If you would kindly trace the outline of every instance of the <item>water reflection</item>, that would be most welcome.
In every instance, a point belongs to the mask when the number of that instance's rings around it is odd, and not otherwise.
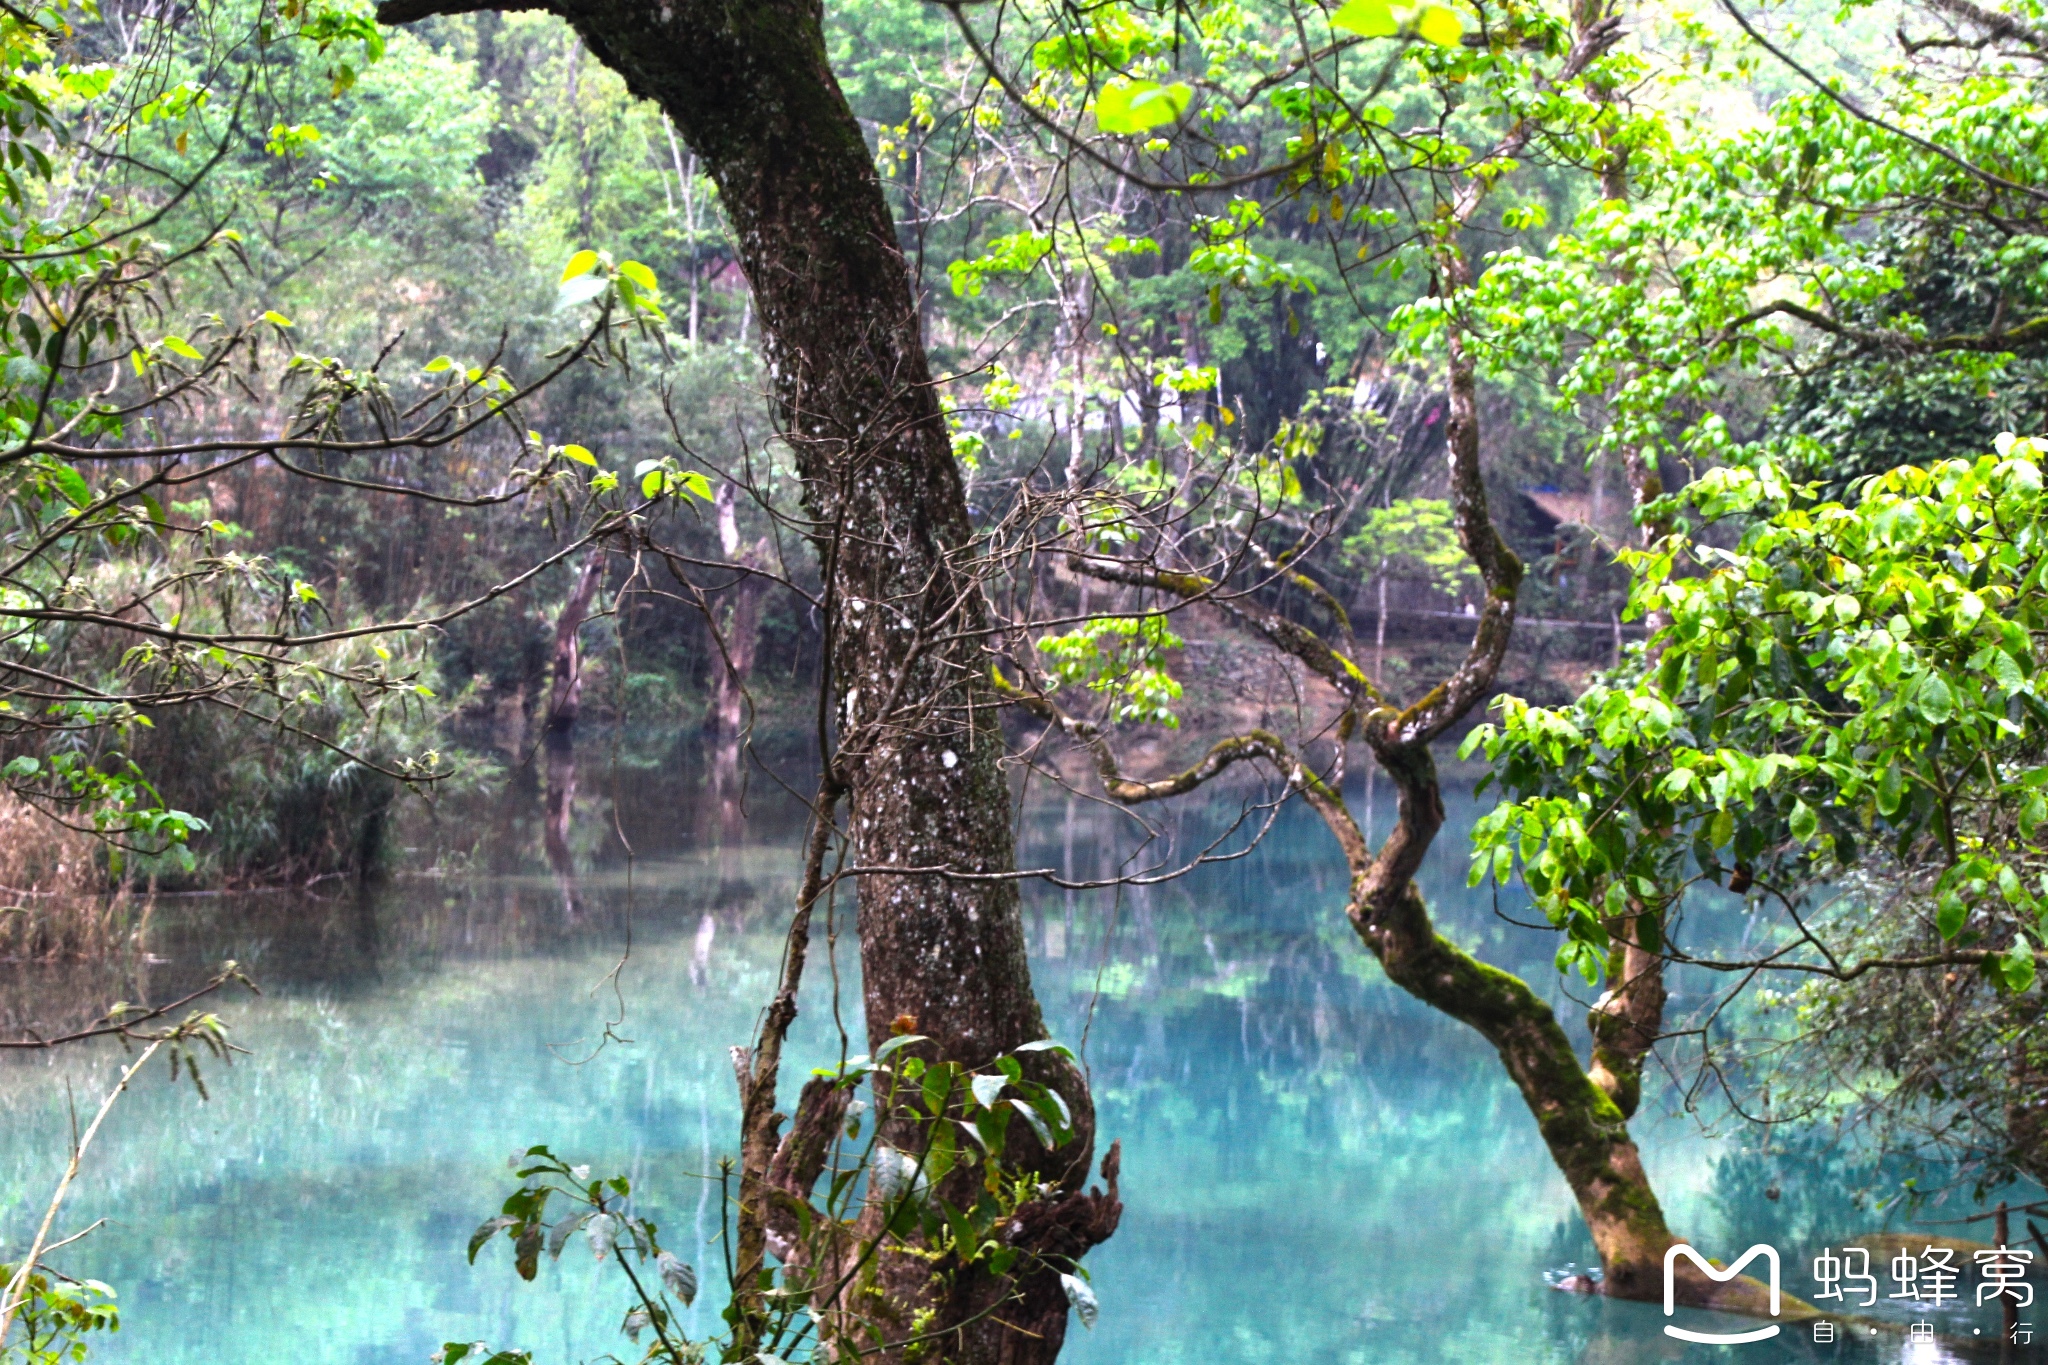
[[[231,1011],[250,1056],[210,1081],[209,1104],[156,1076],[136,1093],[95,1156],[74,1226],[102,1213],[114,1220],[65,1263],[120,1287],[129,1321],[103,1358],[163,1365],[240,1365],[287,1356],[311,1362],[419,1362],[443,1340],[484,1338],[565,1363],[619,1349],[620,1299],[583,1258],[567,1258],[524,1287],[494,1253],[472,1271],[461,1252],[469,1232],[503,1194],[506,1155],[534,1141],[632,1176],[669,1242],[704,1267],[717,1265],[718,1189],[702,1177],[733,1144],[729,1045],[744,1040],[767,993],[792,885],[798,812],[755,792],[743,842],[683,791],[609,777],[594,787],[637,793],[617,811],[580,812],[573,826],[579,917],[565,918],[557,870],[539,858],[472,877],[402,880],[362,898],[190,900],[160,907],[143,958],[94,971],[15,968],[3,1004],[14,1019],[49,1016],[54,992],[83,1009],[123,992],[163,999],[229,954],[251,964],[267,993]],[[1124,1140],[1126,1217],[1119,1235],[1092,1258],[1104,1312],[1093,1332],[1074,1331],[1067,1358],[1081,1365],[1228,1365],[1253,1361],[1560,1362],[1634,1365],[1708,1351],[1663,1337],[1660,1310],[1549,1290],[1543,1272],[1592,1259],[1590,1244],[1517,1096],[1481,1039],[1387,986],[1338,915],[1344,875],[1321,827],[1292,813],[1254,857],[1207,868],[1183,882],[1096,896],[1034,887],[1025,909],[1037,980],[1055,1033],[1086,1048],[1104,1137]],[[1747,1153],[1665,1117],[1642,1125],[1645,1150],[1675,1222],[1719,1250],[1771,1239],[1786,1251],[1786,1290],[1808,1292],[1799,1248],[1869,1227],[1840,1197],[1851,1175],[1820,1146]],[[47,1194],[67,1129],[66,1094],[95,1095],[115,1055],[0,1060],[0,1196],[14,1231]],[[1448,933],[1554,990],[1549,943],[1495,915],[1492,898],[1466,890],[1458,842],[1447,834],[1424,877]],[[1997,1320],[1945,1317],[1950,1343],[1919,1357],[1892,1331],[1816,1347],[1800,1330],[1739,1351],[1741,1361],[2031,1360],[1958,1339]],[[1129,850],[1117,816],[1061,799],[1027,812],[1029,855],[1102,876]],[[837,1054],[832,972],[814,970],[793,1045],[798,1071]],[[835,985],[858,1019],[856,964],[842,939]],[[717,1309],[700,1300],[694,1331],[708,1330]]]

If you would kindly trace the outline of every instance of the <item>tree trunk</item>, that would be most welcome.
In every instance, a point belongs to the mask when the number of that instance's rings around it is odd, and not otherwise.
[[[747,691],[756,659],[762,598],[769,580],[744,572],[721,596],[726,600],[713,608],[711,624],[717,635],[718,658],[713,660],[712,698],[706,719],[712,743],[712,782],[728,841],[736,841],[741,832],[740,771],[742,739],[747,726]],[[738,485],[729,481],[720,485],[714,497],[715,522],[723,556],[729,562],[755,568],[765,567],[767,543],[747,546],[742,543],[737,520]]]
[[[828,596],[826,621],[839,743],[833,770],[848,792],[852,854],[861,867],[892,869],[857,877],[864,1006],[871,1046],[887,1041],[897,1020],[913,1021],[926,1056],[975,1066],[1046,1033],[1026,962],[1015,863],[1003,742],[982,648],[988,618],[976,576],[966,499],[922,344],[908,271],[866,142],[828,64],[819,5],[793,0],[732,5],[695,0],[557,0],[551,5],[635,94],[660,104],[717,185],[762,322],[782,433],[796,460]],[[1005,1289],[965,1271],[937,1291],[928,1262],[893,1250],[881,1258],[882,1315],[900,1325],[902,1340],[920,1308],[937,1308],[925,1353],[964,1364],[1051,1361],[1064,1338],[1068,1311],[1055,1271],[1042,1267],[1014,1287],[1021,1298],[982,1316]],[[1027,1055],[1033,1075],[1060,1090],[1072,1112],[1077,1139],[1059,1152],[1024,1158],[1059,1194],[1046,1207],[1074,1208],[1076,1237],[1050,1227],[1040,1240],[1049,1254],[1076,1256],[1115,1222],[1080,1210],[1095,1143],[1093,1109],[1080,1071],[1049,1050]],[[389,23],[494,6],[474,0],[385,0],[378,17]]]
[[[552,657],[550,699],[544,723],[545,795],[543,835],[544,849],[562,896],[565,919],[580,918],[581,906],[568,839],[572,817],[576,783],[574,729],[580,706],[581,683],[580,632],[604,578],[604,555],[593,550],[557,619]]]
[[[1645,942],[1661,945],[1662,922],[1669,905],[1648,906],[1631,897],[1629,913],[1606,922],[1614,944],[1608,965],[1609,987],[1589,1010],[1588,1022],[1595,1042],[1591,1078],[1614,1100],[1625,1117],[1633,1115],[1640,1101],[1642,1066],[1661,1033],[1667,994],[1662,953],[1646,950]],[[1621,465],[1630,494],[1639,548],[1650,549],[1672,532],[1669,516],[1653,514],[1649,509],[1665,493],[1653,450],[1631,444],[1622,450]],[[1624,205],[1629,197],[1628,146],[1606,133],[1601,134],[1600,184],[1603,201]],[[1668,612],[1654,607],[1643,618],[1651,642],[1645,664],[1652,667],[1661,648],[1654,641],[1671,623]],[[1583,33],[1602,16],[1605,0],[1581,0],[1575,13],[1575,26]],[[1589,79],[1583,86],[1595,104],[1612,105],[1618,97],[1606,84]],[[1618,612],[1615,618],[1615,667],[1621,666],[1622,647]]]

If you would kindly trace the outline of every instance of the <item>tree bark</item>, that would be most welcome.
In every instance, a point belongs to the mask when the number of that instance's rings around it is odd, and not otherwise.
[[[576,786],[574,729],[580,708],[581,684],[580,632],[604,578],[603,551],[592,551],[557,619],[552,657],[550,697],[543,728],[545,772],[543,837],[544,849],[562,896],[565,919],[580,918],[581,905],[569,840]]]
[[[703,0],[555,0],[550,5],[637,96],[659,103],[716,183],[762,323],[782,434],[793,450],[827,590],[828,662],[837,699],[835,772],[846,788],[852,853],[859,867],[883,869],[857,878],[864,1007],[871,1046],[887,1041],[898,1019],[913,1021],[925,1056],[975,1066],[1046,1034],[1026,958],[1015,866],[1002,736],[982,654],[987,623],[966,500],[926,358],[906,262],[864,136],[827,62],[820,7],[812,0],[761,0],[738,6]],[[928,1353],[962,1363],[1051,1361],[1065,1336],[1067,1312],[1054,1269],[1041,1268],[1014,1287],[1021,1297],[995,1313],[982,1311],[1010,1290],[963,1271],[938,1295],[929,1263],[904,1252],[881,1257],[882,1315],[908,1329],[920,1308],[937,1308]],[[1076,1140],[1057,1153],[1019,1153],[1024,1165],[1055,1187],[1048,1208],[1079,1199],[1094,1156],[1094,1114],[1082,1074],[1053,1051],[1027,1054],[1031,1074],[1060,1091],[1072,1111]],[[385,0],[378,17],[388,23],[495,6],[472,0]],[[1045,1237],[1047,1250],[1072,1256],[1115,1222],[1077,1212],[1082,1238]]]
[[[741,833],[740,771],[742,739],[747,725],[747,690],[753,671],[758,645],[761,604],[769,580],[745,572],[723,593],[722,609],[714,608],[710,623],[717,634],[718,657],[713,661],[712,699],[706,717],[711,740],[712,781],[728,841],[736,841]],[[764,541],[750,547],[742,542],[737,519],[738,484],[728,481],[719,486],[714,497],[714,516],[722,554],[728,562],[756,568],[765,567],[767,546]]]
[[[1650,907],[1632,897],[1629,912],[1606,923],[1614,944],[1608,965],[1608,988],[1589,1010],[1588,1021],[1594,1041],[1591,1077],[1628,1118],[1633,1116],[1640,1102],[1642,1066],[1661,1033],[1667,996],[1663,955],[1646,947],[1646,941],[1660,946],[1665,905]],[[1621,464],[1630,493],[1639,546],[1647,550],[1672,533],[1669,515],[1653,515],[1649,510],[1665,493],[1654,452],[1631,444],[1621,451]],[[1610,131],[1600,133],[1602,157],[1599,170],[1602,199],[1623,206],[1629,198],[1629,146]],[[1608,0],[1580,0],[1574,11],[1574,27],[1583,34],[1605,17]],[[1594,104],[1610,109],[1617,107],[1617,94],[1604,79],[1590,76],[1581,84]],[[1671,624],[1667,611],[1652,609],[1643,621],[1652,641]],[[1620,667],[1619,618],[1617,613],[1615,667]],[[1653,642],[1648,663],[1654,665],[1657,647]]]

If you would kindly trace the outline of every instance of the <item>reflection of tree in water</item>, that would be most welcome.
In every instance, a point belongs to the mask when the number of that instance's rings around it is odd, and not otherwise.
[[[327,896],[306,890],[158,896],[140,933],[118,951],[87,960],[0,960],[0,1034],[54,1036],[96,1019],[116,999],[148,1005],[176,998],[209,980],[223,960],[234,959],[266,991],[307,991],[344,998],[391,987],[465,961],[585,951],[590,944],[691,942],[689,977],[701,987],[713,979],[715,950],[787,910],[795,881],[785,843],[763,841],[742,849],[657,848],[628,875],[621,859],[597,857],[574,882],[580,914],[565,920],[562,883],[535,861],[497,875],[397,876]],[[623,790],[634,807],[628,819],[648,821],[658,811],[675,834],[700,807],[665,785]],[[779,832],[793,817],[764,799],[757,824]],[[521,821],[507,829],[533,855],[532,824]]]
[[[1772,1243],[1787,1254],[1788,1289],[1806,1279],[1795,1263],[1798,1249],[1839,1242],[1881,1228],[1887,1220],[1874,1206],[1880,1196],[1897,1194],[1905,1178],[1916,1170],[1923,1182],[1940,1173],[1894,1161],[1874,1163],[1827,1129],[1786,1127],[1771,1129],[1767,1146],[1732,1151],[1715,1161],[1708,1201],[1731,1237]],[[1939,1210],[1929,1210],[1928,1217],[1943,1217]]]

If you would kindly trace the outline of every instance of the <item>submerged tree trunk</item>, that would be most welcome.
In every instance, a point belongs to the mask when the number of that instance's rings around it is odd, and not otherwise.
[[[1466,659],[1448,678],[1406,708],[1390,704],[1357,666],[1321,638],[1281,615],[1211,596],[1217,584],[1197,576],[1119,561],[1069,560],[1085,573],[1192,598],[1208,598],[1330,682],[1351,700],[1339,735],[1362,737],[1394,784],[1397,801],[1393,828],[1375,850],[1342,797],[1277,736],[1258,730],[1218,742],[1202,762],[1180,774],[1147,782],[1124,777],[1106,739],[1094,726],[1065,716],[1044,697],[1022,697],[1026,705],[1093,749],[1110,798],[1129,804],[1183,795],[1240,761],[1265,760],[1308,800],[1335,836],[1349,869],[1348,919],[1391,981],[1426,1003],[1475,1029],[1494,1046],[1577,1202],[1602,1260],[1605,1294],[1632,1299],[1661,1299],[1664,1253],[1675,1243],[1619,1106],[1581,1061],[1550,1004],[1518,977],[1483,962],[1438,933],[1415,878],[1446,818],[1431,746],[1490,692],[1510,638],[1523,566],[1501,539],[1490,516],[1479,466],[1476,376],[1454,333],[1451,346],[1448,446],[1453,509],[1460,539],[1486,585],[1486,600]],[[1682,1259],[1675,1270],[1677,1299],[1689,1305],[1749,1313],[1767,1312],[1765,1287],[1747,1277],[1717,1283]],[[1785,1316],[1811,1315],[1810,1307],[1788,1298]]]
[[[700,0],[557,0],[551,5],[635,94],[659,103],[717,185],[762,322],[782,433],[794,453],[827,591],[826,625],[839,743],[832,771],[847,793],[852,856],[871,872],[856,879],[867,1036],[878,1047],[902,1022],[930,1040],[923,1053],[973,1066],[1046,1034],[1027,965],[1017,886],[1002,739],[982,652],[986,624],[964,491],[920,336],[907,266],[865,140],[828,64],[819,6],[800,0],[731,5]],[[933,1308],[920,1352],[964,1364],[1051,1361],[1065,1336],[1068,1309],[1054,1269],[1041,1267],[1015,1287],[1021,1299],[987,1312],[1007,1289],[970,1270],[935,1285],[934,1267],[914,1254],[890,1250],[880,1258],[880,1315],[903,1341],[919,1311]],[[1063,1093],[1078,1137],[1064,1149],[1025,1159],[1054,1190],[1042,1203],[1052,1221],[1032,1234],[1050,1254],[1074,1257],[1114,1226],[1081,1192],[1092,1162],[1095,1118],[1082,1074],[1055,1052],[1028,1053],[1031,1073]],[[386,0],[378,15],[387,23],[495,6],[475,0]],[[773,1064],[752,1068],[751,1085],[774,1095]]]
[[[1460,666],[1410,706],[1392,705],[1358,665],[1302,624],[1228,593],[1215,581],[1163,565],[1073,553],[1068,562],[1080,572],[1215,605],[1317,674],[1348,699],[1338,741],[1362,738],[1394,784],[1398,804],[1393,828],[1375,850],[1334,782],[1324,780],[1278,736],[1257,730],[1219,742],[1195,768],[1150,782],[1125,777],[1105,736],[1093,725],[1067,716],[1048,698],[1014,689],[1010,695],[1093,750],[1109,797],[1128,804],[1183,795],[1241,760],[1267,761],[1319,812],[1338,842],[1350,872],[1347,917],[1392,982],[1433,1007],[1475,1029],[1494,1046],[1575,1198],[1602,1259],[1604,1293],[1633,1300],[1662,1298],[1665,1253],[1679,1240],[1671,1233],[1626,1124],[1639,1092],[1640,1062],[1661,1023],[1663,988],[1655,954],[1625,955],[1623,978],[1595,1019],[1596,1055],[1591,1068],[1581,1062],[1551,1005],[1519,978],[1481,961],[1437,932],[1415,878],[1446,817],[1431,747],[1490,693],[1511,636],[1523,566],[1502,540],[1491,517],[1480,467],[1480,418],[1476,367],[1455,321],[1447,330],[1449,419],[1444,433],[1455,529],[1487,592],[1472,642]],[[1715,1282],[1682,1257],[1674,1268],[1675,1298],[1686,1304],[1756,1314],[1769,1311],[1766,1288],[1748,1276]],[[1588,4],[1557,82],[1570,84],[1619,36],[1619,21]],[[1471,287],[1471,267],[1453,238],[1437,252],[1438,279],[1451,296]],[[1475,175],[1442,210],[1452,224],[1470,223],[1492,180]],[[1476,164],[1499,165],[1521,154],[1535,129],[1522,121]],[[1781,1316],[1812,1316],[1813,1308],[1788,1297]]]
[[[581,906],[569,841],[576,785],[574,730],[580,707],[581,678],[580,631],[588,616],[604,575],[603,551],[592,551],[557,619],[552,657],[550,697],[542,731],[545,766],[544,848],[562,896],[565,918],[580,918]]]

